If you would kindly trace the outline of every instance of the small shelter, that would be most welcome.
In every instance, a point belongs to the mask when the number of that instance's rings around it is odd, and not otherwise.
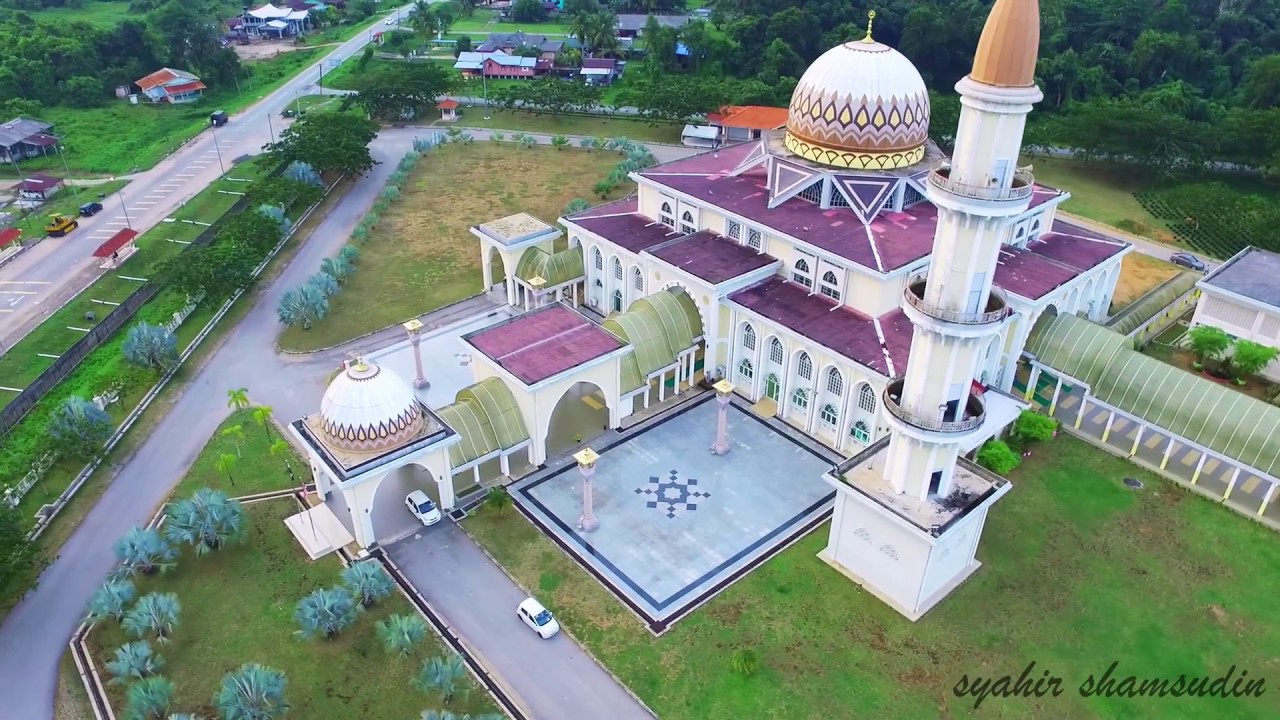
[[[21,229],[13,227],[9,227],[0,229],[0,254],[12,247],[19,247],[22,233]]]
[[[609,85],[619,76],[619,65],[617,60],[612,58],[584,58],[579,73],[586,82],[597,85]]]
[[[441,121],[452,122],[458,120],[458,109],[460,105],[458,101],[451,98],[445,98],[437,103],[436,108],[441,112]]]
[[[63,186],[63,179],[41,173],[35,173],[28,176],[15,186],[21,199],[43,201],[48,199],[57,193]]]
[[[692,147],[715,148],[718,144],[720,133],[719,128],[711,126],[689,124],[684,126],[681,137],[682,144]]]
[[[103,243],[94,251],[93,256],[104,260],[99,267],[105,269],[111,269],[119,266],[129,257],[137,251],[135,241],[138,235],[136,231],[126,228],[119,231]]]

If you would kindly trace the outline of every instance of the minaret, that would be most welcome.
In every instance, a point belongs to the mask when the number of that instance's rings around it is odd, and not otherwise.
[[[963,447],[971,447],[987,431],[984,399],[973,387],[985,349],[1003,328],[1009,314],[1005,298],[992,284],[1001,245],[1012,219],[1028,210],[1033,188],[1031,177],[1016,168],[1027,113],[1043,97],[1033,82],[1039,37],[1038,0],[997,0],[984,27],[971,73],[955,85],[963,101],[953,158],[929,172],[928,197],[939,213],[928,275],[909,279],[902,308],[915,326],[906,374],[889,382],[882,398],[889,435],[834,470],[826,477],[838,489],[829,544],[819,556],[913,620],[924,614],[980,566],[975,555],[988,509],[1011,488],[1004,480],[961,458]]]

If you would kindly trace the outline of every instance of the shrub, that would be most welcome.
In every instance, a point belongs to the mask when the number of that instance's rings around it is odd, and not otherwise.
[[[567,203],[562,212],[563,215],[572,215],[586,210],[590,208],[590,203],[584,199],[580,198],[574,198]]]
[[[349,260],[344,259],[342,255],[324,259],[321,263],[321,271],[331,276],[340,283],[345,281],[354,272],[354,267]]]
[[[991,471],[1001,475],[1006,474],[1016,468],[1021,462],[1020,456],[1011,449],[1008,444],[1000,440],[988,440],[979,450],[977,454],[977,463]]]
[[[229,544],[243,541],[247,535],[246,518],[242,505],[238,501],[230,499],[223,493],[209,488],[201,488],[190,497],[170,504],[166,512],[165,533],[169,541],[186,543],[194,547],[198,557],[210,551],[217,550]]]
[[[753,675],[758,671],[759,665],[759,658],[755,651],[748,649],[739,649],[732,654],[730,660],[730,666],[732,671],[737,674],[748,677]]]
[[[293,161],[285,170],[283,174],[287,178],[319,187],[323,187],[324,183],[319,173],[310,164],[300,161]]]
[[[67,399],[51,418],[48,428],[49,435],[58,443],[60,451],[81,459],[90,459],[98,453],[112,432],[111,420],[108,414],[94,403],[77,396],[72,396]]]
[[[261,204],[256,209],[257,212],[275,221],[280,226],[281,234],[286,233],[292,228],[292,223],[286,215],[283,209],[277,205]]]
[[[326,272],[322,271],[313,275],[308,279],[307,284],[312,286],[322,293],[327,297],[336,294],[340,289],[338,281],[331,275]]]
[[[109,684],[124,684],[135,679],[142,679],[157,674],[164,666],[164,658],[154,652],[149,642],[145,641],[134,641],[126,644],[116,649],[113,659],[105,663],[105,668],[114,676]]]
[[[1010,438],[1016,446],[1022,447],[1035,442],[1039,442],[1051,439],[1058,428],[1058,421],[1029,409],[1021,412],[1010,431]]]
[[[141,638],[151,634],[161,644],[167,643],[178,622],[181,606],[175,593],[150,593],[140,598],[134,607],[129,610],[120,626],[132,637]]]
[[[363,606],[368,607],[391,594],[395,588],[394,582],[380,563],[372,561],[356,562],[344,569],[341,574],[344,585],[351,595],[360,601]]]
[[[484,501],[485,506],[491,508],[495,514],[501,516],[505,514],[512,504],[512,499],[507,489],[502,486],[496,486],[490,490]]]
[[[465,664],[461,657],[455,653],[445,657],[433,657],[426,662],[414,681],[415,685],[426,692],[438,692],[446,704],[450,702],[456,697],[464,696],[468,689],[462,682],[465,675]]]
[[[126,691],[125,717],[131,720],[159,720],[167,715],[174,691],[174,684],[166,678],[158,676],[152,676],[131,684]]]
[[[225,720],[275,720],[286,715],[290,707],[284,695],[288,680],[283,672],[249,662],[236,671],[228,673],[224,676],[219,692],[214,696],[214,703]]]
[[[1197,325],[1188,331],[1188,336],[1190,348],[1196,355],[1200,363],[1215,361],[1221,358],[1231,346],[1231,339],[1229,335],[1219,328],[1207,325]]]
[[[490,132],[490,140],[495,143],[503,142],[506,138],[505,134],[497,131]]]
[[[155,528],[134,527],[115,545],[115,554],[128,575],[136,573],[150,575],[171,570],[176,565],[177,553]]]
[[[1255,375],[1261,371],[1274,360],[1280,352],[1275,348],[1244,339],[1239,339],[1234,344],[1231,355],[1227,359],[1232,373],[1237,377],[1238,381],[1243,384],[1244,378]]]
[[[121,621],[125,615],[130,604],[136,598],[136,590],[134,584],[128,579],[110,579],[97,589],[87,603],[85,620],[91,625],[96,625],[108,618]]]
[[[277,311],[280,322],[289,327],[298,326],[305,330],[310,328],[313,323],[324,318],[329,308],[327,297],[316,288],[308,283],[283,293],[279,302]]]
[[[320,634],[326,639],[332,639],[354,622],[359,609],[352,595],[344,588],[318,588],[298,602],[295,611],[295,619],[300,626],[299,635],[308,639]]]
[[[338,257],[353,265],[355,264],[355,260],[359,257],[360,252],[358,247],[348,244],[343,247],[338,253]]]
[[[397,614],[377,623],[377,632],[389,652],[397,654],[403,657],[408,655],[412,652],[413,648],[425,639],[427,632],[425,621],[419,615],[403,615]]]
[[[401,195],[400,188],[394,185],[386,185],[381,192],[380,196],[390,201],[396,201]]]
[[[179,359],[176,336],[166,328],[143,321],[135,324],[128,331],[122,349],[126,361],[136,366],[166,371],[176,366]]]

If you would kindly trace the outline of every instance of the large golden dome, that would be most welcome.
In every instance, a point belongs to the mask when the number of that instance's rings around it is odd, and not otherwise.
[[[797,85],[790,103],[785,146],[798,156],[830,166],[857,169],[888,169],[906,167],[923,160],[929,125],[929,102],[927,89],[919,72],[907,58],[893,48],[870,39],[848,42],[827,51],[808,68]]]

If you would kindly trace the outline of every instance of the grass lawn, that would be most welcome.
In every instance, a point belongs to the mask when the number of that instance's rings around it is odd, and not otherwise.
[[[477,46],[490,33],[509,33],[522,32],[541,35],[558,35],[567,36],[569,32],[569,22],[558,22],[520,23],[497,20],[497,11],[477,9],[471,18],[460,19],[452,24],[449,29],[451,34],[471,34]]]
[[[1153,184],[1147,176],[1122,166],[1109,166],[1098,163],[1086,163],[1074,160],[1036,156],[1021,161],[1032,164],[1036,181],[1071,192],[1071,198],[1060,206],[1065,211],[1166,243],[1174,243],[1174,237],[1166,225],[1141,206],[1133,193],[1152,189]]]
[[[1065,434],[1037,451],[1010,475],[1015,489],[991,511],[979,556],[985,567],[924,619],[910,623],[814,556],[828,541],[825,525],[758,569],[656,640],[605,590],[513,510],[498,518],[486,507],[463,524],[526,588],[534,589],[568,629],[665,720],[739,718],[1030,718],[1270,718],[1280,711],[1273,693],[1254,699],[1171,699],[1083,698],[1076,690],[1090,674],[1101,674],[1117,659],[1121,676],[1222,675],[1231,666],[1271,680],[1280,651],[1280,630],[1271,617],[1268,600],[1280,592],[1280,548],[1274,533]],[[1043,669],[1063,678],[1064,694],[1055,698],[990,698],[975,712],[972,698],[956,699],[951,691],[961,676],[1017,676],[1034,660],[1033,680]],[[745,678],[731,672],[728,658],[738,649],[753,649],[762,660],[758,675]],[[1124,476],[1140,477],[1146,488],[1134,492],[1120,482]]]
[[[1110,312],[1114,314],[1157,286],[1178,274],[1182,270],[1171,263],[1135,251],[1123,256],[1121,263],[1121,271],[1112,302]]]
[[[569,200],[577,197],[600,202],[592,193],[593,186],[610,172],[620,159],[616,153],[590,153],[577,149],[556,150],[549,147],[522,148],[479,141],[473,145],[448,144],[424,155],[397,199],[383,215],[376,229],[361,248],[357,272],[346,283],[342,292],[331,299],[329,316],[308,330],[289,328],[280,335],[279,344],[282,349],[305,351],[326,347],[430,311],[483,291],[479,242],[467,228],[522,211],[553,224]],[[632,191],[630,183],[610,197],[619,197]]]
[[[435,122],[436,126],[444,127],[455,125],[462,127],[489,128],[505,131],[516,131],[611,138],[624,137],[638,141],[676,144],[680,142],[681,126],[668,124],[652,124],[646,121],[615,116],[577,115],[565,115],[557,116],[516,111],[493,111],[491,120],[485,120],[483,107],[463,107],[461,119],[455,123]]]

